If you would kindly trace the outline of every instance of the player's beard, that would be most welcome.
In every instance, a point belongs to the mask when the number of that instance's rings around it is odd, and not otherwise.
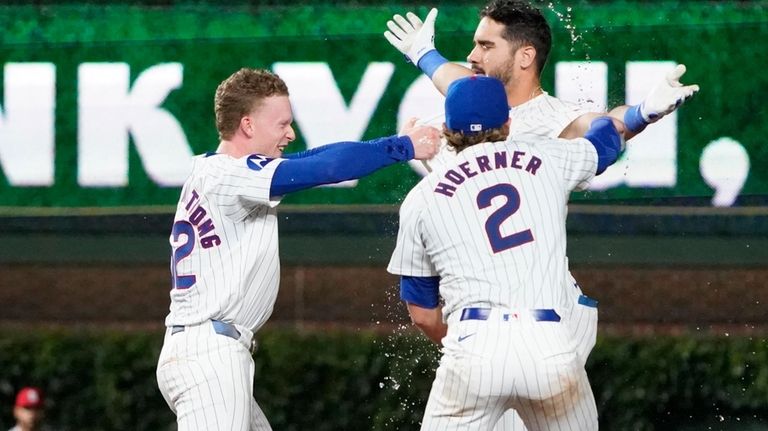
[[[507,61],[502,64],[499,68],[490,73],[485,72],[490,76],[499,79],[503,83],[506,88],[515,81],[514,75],[515,65],[514,56]]]

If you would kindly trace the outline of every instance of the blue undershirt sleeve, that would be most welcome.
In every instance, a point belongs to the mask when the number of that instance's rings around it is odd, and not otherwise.
[[[414,151],[412,143],[408,136],[393,136],[364,142],[343,142],[327,145],[299,153],[283,156],[284,160],[276,169],[272,179],[270,193],[272,197],[311,188],[319,185],[330,184],[362,177],[382,168],[395,163],[409,160],[414,157]]]
[[[401,276],[400,289],[400,296],[402,300],[408,303],[414,304],[424,308],[433,309],[439,307],[439,288],[440,276],[427,277]]]
[[[308,157],[312,156],[317,155],[326,151],[329,149],[333,149],[334,143],[329,145],[324,145],[311,149],[295,153],[285,154],[282,155],[281,158],[288,159],[296,159]]]
[[[584,137],[591,142],[597,151],[598,159],[598,163],[596,175],[600,175],[603,171],[617,160],[621,152],[621,138],[612,121],[609,117],[600,117],[592,121],[589,130],[585,133]]]

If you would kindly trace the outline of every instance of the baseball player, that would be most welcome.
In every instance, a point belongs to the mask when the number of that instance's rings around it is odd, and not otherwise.
[[[283,150],[295,137],[287,88],[283,80],[269,71],[242,68],[220,84],[215,95],[216,124],[221,141],[216,152],[196,157],[189,177],[183,186],[170,236],[172,285],[170,311],[165,321],[167,329],[157,368],[158,385],[166,401],[177,416],[178,430],[270,430],[270,425],[253,397],[254,362],[252,358],[253,334],[265,323],[272,311],[279,283],[278,241],[276,207],[285,194],[321,185],[359,178],[394,163],[433,157],[439,142],[439,130],[428,126],[407,125],[402,134],[366,142],[337,143],[295,154],[283,154]]]
[[[567,321],[572,303],[566,255],[566,203],[572,190],[585,188],[591,179],[615,161],[623,147],[623,124],[606,116],[595,119],[583,138],[569,140],[530,135],[509,137],[509,108],[503,84],[493,77],[475,76],[458,79],[449,86],[445,99],[446,121],[443,134],[458,154],[453,162],[430,173],[409,192],[400,209],[400,233],[387,271],[401,276],[401,296],[406,300],[414,320],[431,339],[443,343],[443,352],[424,414],[421,430],[491,430],[506,410],[515,409],[529,430],[571,429],[597,429],[597,412],[582,360],[577,353],[575,336]]]
[[[575,104],[562,101],[549,95],[541,89],[540,76],[551,47],[551,30],[539,10],[522,1],[492,0],[480,12],[481,19],[474,35],[474,47],[468,57],[471,69],[446,61],[434,48],[434,26],[438,10],[432,9],[423,22],[413,13],[406,14],[407,19],[397,14],[387,23],[389,30],[384,33],[388,41],[430,77],[438,90],[445,94],[446,88],[457,78],[474,73],[498,77],[504,84],[510,108],[510,116],[515,119],[510,128],[510,135],[534,134],[540,136],[570,138],[582,136],[597,115]],[[680,64],[648,94],[644,102],[635,106],[622,106],[612,109],[609,115],[626,122],[625,138],[630,138],[675,109],[699,90],[697,85],[683,86],[679,81],[686,68]],[[597,328],[597,301],[584,295],[573,277],[569,276],[567,283],[572,288],[575,305],[569,322],[578,340],[580,358],[585,362],[595,343]],[[425,163],[427,170],[450,164],[457,155],[444,143],[436,157]],[[507,425],[496,428],[509,431],[523,428],[511,413],[504,418]]]

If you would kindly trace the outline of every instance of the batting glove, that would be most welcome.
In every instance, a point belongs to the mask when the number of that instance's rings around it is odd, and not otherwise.
[[[630,107],[625,114],[624,121],[628,129],[635,133],[639,133],[649,124],[657,121],[666,115],[672,112],[684,102],[693,96],[699,89],[699,85],[695,85],[684,86],[679,80],[686,70],[685,65],[679,64],[672,71],[668,73],[664,80],[654,87],[645,99],[641,104]]]
[[[418,16],[411,12],[406,13],[407,19],[398,14],[394,15],[387,23],[389,30],[385,31],[384,35],[388,42],[401,52],[410,62],[417,66],[430,77],[439,66],[448,61],[438,53],[434,46],[435,22],[438,12],[437,8],[432,8],[423,22]]]

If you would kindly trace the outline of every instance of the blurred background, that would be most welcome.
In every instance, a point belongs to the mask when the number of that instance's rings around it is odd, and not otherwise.
[[[295,152],[335,141],[369,139],[395,133],[407,116],[433,117],[443,109],[440,94],[381,36],[391,15],[411,10],[424,17],[431,6],[438,6],[436,46],[451,61],[466,61],[482,2],[446,1],[434,5],[408,1],[104,1],[4,2],[0,7],[0,335],[0,428],[11,428],[15,393],[30,384],[45,390],[48,424],[60,430],[175,430],[174,417],[157,390],[154,371],[169,303],[169,232],[175,205],[192,155],[215,149],[218,143],[212,112],[215,86],[240,67],[268,68],[282,76],[290,89],[298,138],[288,149]],[[700,94],[630,143],[625,156],[586,192],[573,195],[568,218],[568,252],[573,272],[587,294],[600,301],[600,337],[587,365],[604,430],[768,430],[768,147],[764,144],[768,126],[768,3],[764,1],[596,1],[538,2],[554,30],[553,50],[542,77],[545,92],[600,109],[639,101],[678,62],[689,68],[682,82],[700,84]],[[397,279],[384,270],[395,241],[398,204],[420,177],[420,166],[396,165],[356,182],[307,191],[287,197],[280,206],[281,289],[272,319],[258,335],[255,395],[275,430],[417,430],[440,352],[413,330],[398,297]]]

